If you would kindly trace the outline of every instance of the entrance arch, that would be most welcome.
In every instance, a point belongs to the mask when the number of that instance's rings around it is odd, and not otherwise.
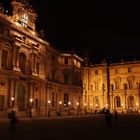
[[[25,99],[26,95],[26,89],[24,85],[20,83],[18,85],[17,95],[17,99],[18,111],[24,111],[25,109],[25,101],[26,97]]]

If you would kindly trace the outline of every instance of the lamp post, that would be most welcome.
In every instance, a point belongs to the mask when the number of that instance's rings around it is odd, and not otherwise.
[[[95,105],[97,109],[98,105],[98,104]]]
[[[136,113],[138,113],[139,104],[137,102],[136,105]]]
[[[48,117],[50,117],[50,105],[51,101],[49,99],[48,101]]]
[[[85,116],[86,114],[86,104],[85,102],[84,106]]]
[[[70,115],[70,108],[71,102],[68,102],[69,110],[69,117]]]
[[[124,114],[123,108],[123,104],[121,104],[122,108],[122,114]]]
[[[32,105],[33,99],[31,97],[29,101],[30,101],[30,118],[32,118]]]
[[[77,107],[77,116],[78,116],[79,104],[79,102],[76,103]]]
[[[61,117],[61,113],[62,101],[59,101],[60,107],[60,115]]]
[[[13,95],[11,99],[12,101],[12,110],[13,112],[14,104],[14,97]]]
[[[90,112],[92,115],[92,104],[90,104]]]

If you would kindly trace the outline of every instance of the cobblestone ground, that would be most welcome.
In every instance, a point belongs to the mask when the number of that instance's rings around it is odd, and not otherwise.
[[[26,118],[19,119],[19,121],[17,124],[16,128],[16,132],[12,134],[9,133],[9,121],[6,119],[1,119],[0,122],[0,140],[78,140],[82,139],[86,140],[90,139],[91,140],[99,140],[103,139],[108,140],[126,140],[130,139],[132,140],[140,137],[140,115],[120,115],[118,119],[119,120],[113,120],[112,123],[112,127],[110,127],[106,126],[104,118],[104,115],[102,115],[96,114],[98,115],[88,116],[71,117],[61,118],[53,118],[48,119],[42,118],[34,118],[30,119]]]

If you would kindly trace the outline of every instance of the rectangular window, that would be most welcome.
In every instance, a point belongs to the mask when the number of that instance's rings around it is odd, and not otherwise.
[[[66,92],[64,95],[64,107],[68,107],[68,94]]]
[[[119,81],[115,81],[115,88],[116,90],[120,89],[120,82]]]
[[[95,70],[95,75],[98,75],[98,70]]]
[[[8,52],[7,50],[3,50],[2,53],[2,59],[1,66],[4,68],[8,67],[7,66],[7,64]]]
[[[118,74],[119,73],[118,69],[115,69],[115,74]]]
[[[38,76],[39,74],[39,62],[37,62],[36,65],[36,69]]]
[[[128,68],[128,73],[131,73],[132,72],[132,68]]]
[[[68,73],[64,73],[64,84],[68,84],[69,82],[69,77]]]
[[[55,72],[56,71],[52,70],[52,81],[56,80],[55,79]]]
[[[4,95],[0,95],[0,111],[3,111],[4,109]]]
[[[64,60],[64,64],[68,64],[68,58],[65,58]]]

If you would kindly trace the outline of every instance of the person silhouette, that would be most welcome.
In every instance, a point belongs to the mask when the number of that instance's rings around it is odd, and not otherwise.
[[[110,127],[112,126],[112,118],[113,118],[110,112],[111,111],[107,109],[105,115],[105,117],[106,125]]]
[[[16,127],[17,119],[14,111],[12,110],[10,114],[10,118],[8,119],[10,119],[9,128],[9,132],[11,133],[15,133],[16,131]]]

